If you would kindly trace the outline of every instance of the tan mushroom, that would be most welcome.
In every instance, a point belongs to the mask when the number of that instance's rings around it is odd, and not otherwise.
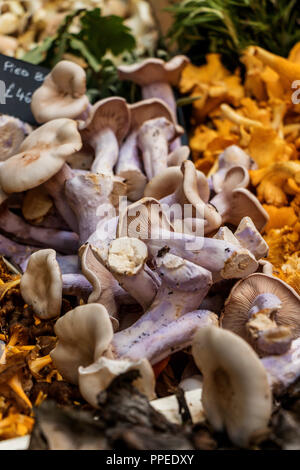
[[[17,153],[21,145],[25,138],[27,131],[25,124],[18,119],[10,116],[4,115],[0,115],[0,161],[4,161],[12,156]]]
[[[38,317],[43,319],[56,318],[60,313],[62,298],[62,277],[59,265],[56,259],[56,252],[50,248],[45,250],[40,250],[30,256],[26,270],[21,279],[20,287],[22,296],[26,303],[31,306]]]
[[[19,153],[11,157],[2,164],[0,168],[0,184],[3,190],[7,193],[22,192],[33,188],[40,185],[48,180],[60,170],[64,164],[67,157],[81,148],[82,144],[80,135],[75,121],[68,119],[56,119],[40,127],[34,131],[24,140],[19,149]]]
[[[255,273],[240,281],[234,286],[225,304],[224,311],[221,318],[221,323],[223,328],[230,330],[237,334],[250,343],[253,347],[260,355],[264,356],[272,354],[284,354],[289,348],[292,340],[296,338],[300,335],[300,319],[299,314],[300,302],[300,298],[296,292],[287,284],[281,280],[272,276],[261,273]]]
[[[78,119],[84,119],[89,106],[89,101],[86,95],[86,80],[85,71],[78,65],[73,62],[64,60],[59,62],[52,70],[46,78],[42,86],[35,91],[32,97],[31,107],[34,117],[38,123],[45,123],[52,120],[61,118]]]
[[[125,358],[123,359],[111,359],[103,356],[88,367],[79,367],[79,388],[82,395],[86,401],[96,408],[98,407],[97,398],[98,393],[106,389],[115,378],[121,374],[134,370],[138,371],[140,375],[133,383],[134,386],[150,400],[155,399],[155,378],[153,370],[147,358],[134,361]]]
[[[128,133],[130,126],[130,111],[125,100],[120,97],[109,97],[98,102],[91,108],[90,116],[86,123],[81,128],[81,133],[84,141],[89,143],[93,148],[95,152],[95,158],[91,168],[92,173],[99,173],[113,175],[113,169],[118,159],[120,145]]]
[[[250,346],[239,337],[231,332],[214,327],[207,327],[199,330],[195,335],[192,347],[192,353],[196,364],[203,375],[203,388],[202,399],[205,415],[216,431],[226,430],[231,441],[239,447],[248,447],[255,434],[266,429],[270,418],[272,407],[272,397],[266,372],[260,360]]]

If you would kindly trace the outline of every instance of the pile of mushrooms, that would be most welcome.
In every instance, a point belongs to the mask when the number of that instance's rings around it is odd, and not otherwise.
[[[292,288],[272,275],[272,267],[264,261],[269,249],[261,234],[269,218],[260,203],[248,188],[251,158],[236,146],[229,147],[220,156],[214,173],[208,178],[188,160],[189,149],[179,143],[183,130],[178,124],[172,86],[176,84],[187,59],[179,55],[167,63],[153,58],[134,66],[120,67],[120,78],[133,80],[142,87],[143,101],[130,105],[121,97],[111,97],[90,106],[85,93],[85,74],[79,65],[65,61],[59,62],[33,96],[32,110],[40,126],[33,130],[11,117],[1,116],[0,126],[4,131],[1,148],[0,181],[1,196],[0,219],[0,252],[22,271],[20,289],[25,302],[32,307],[35,316],[43,320],[56,319],[55,330],[58,340],[50,355],[54,364],[64,379],[78,386],[83,398],[94,407],[98,407],[97,395],[106,388],[117,375],[132,369],[140,371],[135,386],[151,400],[155,398],[155,376],[152,367],[179,350],[185,350],[193,363],[193,372],[186,374],[182,383],[187,393],[197,388],[198,392],[189,394],[197,411],[201,398],[204,416],[217,432],[225,430],[235,445],[248,448],[256,435],[267,428],[272,410],[272,396],[281,393],[300,375],[300,318],[299,314],[300,298]],[[77,306],[63,315],[61,309],[63,296],[71,296]],[[127,305],[136,305],[135,314],[125,312]],[[169,408],[167,404],[153,401],[157,409]]]

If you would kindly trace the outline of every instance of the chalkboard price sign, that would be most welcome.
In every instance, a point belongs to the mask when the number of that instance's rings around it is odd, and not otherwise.
[[[48,69],[38,66],[0,54],[0,114],[7,114],[18,118],[25,122],[32,124],[36,124],[35,120],[32,114],[30,106],[32,97],[32,95],[36,89],[40,87],[49,71]]]

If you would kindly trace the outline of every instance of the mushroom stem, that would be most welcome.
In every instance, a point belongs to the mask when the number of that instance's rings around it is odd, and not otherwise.
[[[132,352],[140,357],[147,357],[148,341],[144,347],[144,341],[156,333],[162,328],[166,328],[167,333],[169,325],[187,313],[192,311],[198,307],[209,290],[212,281],[210,272],[203,268],[181,258],[167,253],[157,259],[158,271],[160,275],[162,282],[155,299],[152,305],[141,318],[130,327],[122,331],[115,334],[113,341],[113,347],[114,353],[119,357],[123,356],[130,357]],[[158,352],[153,353],[154,360],[159,360],[169,354],[169,345],[162,354],[164,356],[157,359]],[[156,347],[159,347],[159,340]],[[165,335],[167,340],[168,334]]]
[[[52,198],[54,202],[56,208],[59,213],[67,223],[72,230],[76,233],[78,233],[78,223],[75,215],[73,211],[67,203],[65,192],[65,186],[66,182],[74,177],[74,173],[68,164],[64,164],[61,170],[49,180],[43,184],[49,194]]]
[[[208,326],[217,326],[218,322],[217,317],[214,313],[206,310],[197,310],[189,313],[171,322],[158,326],[155,332],[145,330],[136,340],[132,342],[126,347],[120,348],[118,335],[121,335],[125,330],[116,334],[113,341],[114,351],[117,355],[117,357],[124,356],[134,360],[146,357],[152,365],[157,363],[170,355],[191,345],[196,331],[200,328]]]
[[[234,234],[240,245],[247,249],[255,256],[257,260],[268,256],[268,252],[269,248],[267,244],[262,236],[255,226],[250,217],[244,217],[241,221]]]
[[[91,170],[94,173],[100,173],[104,174],[113,175],[113,168],[117,162],[119,153],[119,148],[118,141],[113,131],[109,128],[104,128],[97,134],[92,137],[90,143],[93,147],[95,151],[95,158]]]
[[[24,243],[35,244],[35,243],[41,246],[45,246],[50,247],[62,253],[71,254],[75,253],[78,248],[78,236],[74,233],[66,231],[60,231],[55,229],[35,227],[28,224],[20,217],[10,211],[6,208],[2,206],[0,213],[0,224],[2,230],[12,235]]]
[[[141,162],[138,154],[137,139],[138,132],[134,130],[126,139],[121,147],[118,161],[115,170],[116,174],[124,179],[127,186],[127,195],[130,200],[134,202],[142,198],[147,181],[147,179],[143,172]]]
[[[274,294],[267,293],[258,295],[253,302],[248,314],[249,318],[246,324],[246,329],[248,332],[258,351],[264,354],[285,354],[290,347],[293,337],[291,329],[285,326],[279,326],[276,322],[276,316],[282,305],[280,299]]]

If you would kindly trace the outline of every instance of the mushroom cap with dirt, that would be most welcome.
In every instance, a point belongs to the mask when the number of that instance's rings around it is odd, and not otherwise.
[[[24,123],[18,119],[10,116],[4,115],[0,115],[0,161],[5,161],[17,152],[20,147],[26,136],[27,131],[26,127]]]
[[[161,82],[165,82],[176,87],[180,78],[182,71],[189,62],[189,59],[185,56],[179,55],[166,62],[158,58],[149,58],[140,63],[128,65],[122,65],[118,67],[118,72],[120,80],[129,80],[141,86],[147,85],[150,83]]]
[[[254,349],[262,355],[276,354],[276,342],[279,348],[280,342],[289,341],[296,338],[300,335],[300,298],[294,289],[283,281],[273,276],[261,273],[254,273],[236,283],[225,303],[224,310],[221,317],[221,323],[222,327],[235,333],[251,344]],[[257,314],[268,315],[270,312],[270,317],[277,325],[277,329],[270,330],[269,347],[273,344],[275,351],[266,351],[267,344],[259,346],[259,337],[256,343],[251,333],[251,313],[253,320]],[[261,323],[253,324],[253,327],[257,328],[256,335],[265,326]],[[260,316],[260,322],[266,320],[264,316]],[[261,304],[261,308],[257,307],[257,299]],[[277,297],[277,305],[274,305],[274,298]],[[262,301],[265,295],[265,301],[263,305]],[[273,306],[266,304],[272,302]],[[286,352],[280,350],[279,353]]]
[[[202,399],[205,415],[216,431],[226,430],[231,441],[239,447],[248,447],[256,433],[266,430],[271,415],[272,405],[272,397],[266,372],[261,362],[251,347],[236,334],[216,327],[206,327],[199,330],[194,337],[192,352],[195,362],[203,375],[203,386]]]
[[[36,187],[44,183],[57,173],[63,166],[67,158],[73,153],[81,149],[82,143],[80,135],[78,131],[76,122],[70,119],[57,119],[45,124],[34,131],[24,140],[19,149],[19,153],[11,157],[2,164],[0,168],[0,184],[3,190],[7,193],[22,192]]]
[[[89,108],[89,101],[86,95],[86,77],[84,69],[79,65],[64,59],[57,64],[46,78],[42,86],[35,91],[32,98],[31,108],[36,121],[41,124],[55,119],[62,118],[77,119]]]
[[[25,302],[32,307],[37,317],[44,319],[55,318],[60,314],[62,299],[62,276],[60,268],[56,258],[56,252],[52,249],[38,250],[30,256],[25,272],[21,278],[20,285],[21,294]]]

